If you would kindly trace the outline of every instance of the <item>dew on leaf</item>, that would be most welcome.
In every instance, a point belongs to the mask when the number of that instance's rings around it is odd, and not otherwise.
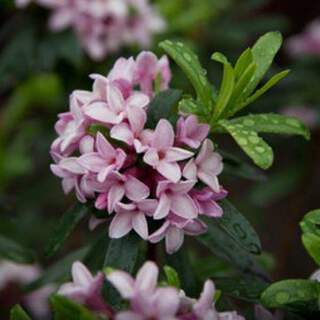
[[[258,146],[254,148],[256,149],[255,150],[259,153],[261,154],[265,152],[265,149],[263,147],[259,146]]]
[[[251,143],[256,144],[260,142],[258,141],[260,141],[258,137],[254,136],[251,136],[248,138]]]
[[[249,119],[245,119],[243,123],[245,124],[243,125],[249,126],[253,126],[255,123],[253,120]]]

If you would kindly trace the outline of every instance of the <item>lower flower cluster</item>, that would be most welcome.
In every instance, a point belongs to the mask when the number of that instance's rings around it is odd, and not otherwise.
[[[61,178],[65,194],[74,189],[79,201],[94,200],[96,209],[105,211],[105,217],[91,218],[90,225],[92,229],[111,215],[112,220],[109,226],[109,237],[119,239],[133,230],[143,239],[155,243],[165,238],[167,252],[172,253],[179,249],[183,242],[184,234],[197,235],[206,232],[206,225],[200,218],[205,215],[214,218],[219,217],[224,213],[216,201],[225,197],[227,193],[220,185],[217,177],[223,169],[222,158],[214,149],[213,142],[208,138],[209,126],[205,124],[200,124],[195,116],[180,117],[174,125],[166,119],[160,119],[153,129],[148,124],[148,106],[154,94],[153,89],[157,83],[161,89],[167,88],[171,76],[167,58],[163,56],[159,61],[151,52],[144,52],[135,59],[119,59],[107,77],[93,74],[94,82],[92,91],[75,91],[70,97],[70,111],[59,115],[59,119],[56,124],[56,130],[59,136],[52,144],[51,154],[55,162],[51,167],[54,174]]]
[[[93,311],[99,313],[106,315],[111,319],[120,320],[147,320],[151,319],[156,320],[246,320],[235,311],[219,312],[216,310],[214,302],[215,288],[214,284],[211,280],[207,280],[204,285],[203,290],[198,300],[187,297],[183,291],[173,287],[167,286],[158,286],[159,269],[155,263],[148,261],[139,270],[135,279],[129,274],[123,271],[118,270],[114,270],[108,273],[106,277],[109,282],[118,290],[123,299],[127,300],[129,304],[128,310],[116,312],[106,303],[102,303],[101,291],[104,280],[104,274],[101,272],[94,277],[80,261],[73,264],[72,271],[73,282],[64,284],[59,290],[58,293],[85,305]]]

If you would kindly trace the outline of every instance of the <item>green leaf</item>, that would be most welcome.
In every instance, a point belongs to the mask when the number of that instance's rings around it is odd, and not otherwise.
[[[208,219],[204,219],[208,227],[208,231],[204,234],[197,237],[197,240],[203,244],[218,257],[230,263],[238,269],[242,271],[249,272],[258,276],[264,277],[263,273],[258,267],[254,260],[252,255],[250,254],[240,246],[237,243],[233,238],[222,229],[214,219]]]
[[[201,107],[198,102],[191,98],[184,98],[179,102],[179,106],[178,107],[179,111],[183,113],[184,114],[194,114],[199,115],[199,114],[201,111]]]
[[[196,274],[192,266],[190,259],[189,252],[183,248],[175,253],[170,255],[166,254],[166,263],[176,270],[179,276],[181,287],[186,293],[189,296],[196,296],[198,293],[198,285],[194,275]]]
[[[97,320],[97,318],[92,314],[83,306],[72,301],[67,299],[64,297],[57,295],[53,295],[50,300],[54,313],[54,320],[67,320],[65,319],[72,320]]]
[[[89,211],[88,207],[80,203],[77,203],[71,208],[66,212],[64,214],[56,227],[50,240],[45,250],[45,256],[51,256],[57,252],[61,247],[65,241],[69,236],[79,222],[87,215],[88,215]]]
[[[305,313],[315,313],[319,314],[319,308],[318,304],[320,291],[320,283],[310,280],[305,280],[295,279],[293,280],[285,280],[277,282],[271,285],[263,292],[261,296],[261,300],[264,306],[268,308],[276,308],[287,309],[293,311]]]
[[[10,320],[31,320],[31,319],[25,311],[24,311],[20,305],[16,305],[11,309],[10,314]]]
[[[181,288],[181,286],[179,276],[175,269],[167,265],[165,267],[164,265],[164,270],[166,277],[167,282],[169,286],[175,287],[179,289]]]
[[[223,292],[223,294],[227,295],[233,298],[242,300],[253,303],[259,303],[260,297],[262,293],[267,287],[268,285],[263,281],[254,277],[248,276],[241,276],[243,277],[223,278],[215,278],[214,281],[217,288]]]
[[[247,48],[240,56],[237,61],[234,70],[236,79],[240,79],[243,75],[243,74],[253,62],[253,56],[251,50],[251,48]]]
[[[285,70],[275,75],[264,85],[259,89],[252,95],[246,99],[241,103],[237,107],[235,112],[237,112],[242,109],[248,105],[252,103],[265,93],[268,91],[284,78],[289,74],[290,70]]]
[[[119,269],[127,272],[132,274],[135,270],[137,266],[139,260],[141,240],[136,234],[131,233],[123,238],[117,239],[111,239],[109,242],[108,248],[105,256],[104,265],[105,268]],[[109,284],[105,289],[105,295],[107,298],[109,303],[116,308],[119,307],[122,299],[117,291]]]
[[[224,213],[222,217],[216,219],[217,224],[229,234],[240,246],[249,252],[255,254],[261,254],[261,245],[260,240],[256,232],[247,219],[227,200],[221,200],[220,203]]]
[[[2,115],[2,131],[7,132],[10,130],[16,130],[16,127],[19,122],[26,114],[31,112],[31,109],[38,107],[49,109],[55,108],[61,104],[61,99],[63,90],[60,79],[56,74],[40,74],[39,75],[33,76],[16,88],[7,102],[2,106],[3,110]]]
[[[2,235],[0,235],[0,258],[5,259],[13,261],[19,263],[29,264],[34,262],[34,257],[35,259],[34,253],[29,249],[23,247],[19,244],[13,240],[6,237]]]
[[[273,161],[273,152],[271,148],[263,139],[258,136],[256,132],[240,124],[234,124],[229,121],[223,120],[218,123],[227,130],[237,143],[243,150],[253,161],[256,165],[263,169],[267,169],[272,165]]]
[[[247,91],[247,94],[250,95],[255,89],[266,73],[269,69],[273,61],[275,56],[279,50],[281,46],[282,42],[282,35],[278,32],[269,32],[262,36],[258,40],[255,44],[252,49],[253,61],[256,63],[257,67],[253,81],[250,84]]]
[[[197,99],[201,102],[201,104],[205,109],[204,113],[209,114],[211,113],[213,98],[212,100],[213,88],[206,76],[206,71],[202,67],[197,56],[194,54],[195,53],[181,42],[175,42],[168,40],[165,41],[161,42],[159,46],[176,62],[186,75],[195,89],[197,95]]]
[[[223,54],[217,52],[212,55],[212,59],[219,62],[223,64],[224,69],[223,74],[223,78],[216,102],[214,108],[212,121],[214,122],[218,120],[225,109],[232,95],[235,83],[235,78],[234,71],[231,65]]]
[[[281,134],[290,135],[302,135],[306,140],[310,139],[310,131],[301,121],[296,118],[277,114],[270,113],[268,114],[263,114],[249,115],[232,119],[228,121],[228,124],[232,126],[236,126],[245,130],[256,131],[254,132],[265,133]]]
[[[70,277],[70,273],[71,267],[74,262],[78,260],[82,260],[88,251],[88,247],[82,248],[69,254],[57,262],[50,266],[42,273],[41,277],[27,285],[24,289],[24,292],[32,291],[49,284],[62,282],[66,282]]]
[[[319,266],[320,264],[320,209],[316,209],[306,214],[302,222],[299,223],[303,233],[302,236],[302,241],[305,247],[309,254]]]
[[[155,128],[159,120],[162,118],[168,119],[172,115],[176,113],[174,109],[177,105],[182,95],[182,90],[168,89],[157,94],[155,98],[151,101],[148,107],[147,116],[148,121],[147,122],[147,128]]]

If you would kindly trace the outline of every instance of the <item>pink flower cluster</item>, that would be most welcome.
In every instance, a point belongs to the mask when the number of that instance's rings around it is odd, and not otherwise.
[[[154,129],[146,127],[148,110],[148,106],[154,94],[153,90],[156,78],[161,84],[161,89],[167,89],[170,79],[170,71],[167,58],[163,57],[159,60],[151,52],[142,52],[136,60],[120,58],[107,77],[92,75],[94,82],[92,91],[74,91],[70,98],[70,111],[60,114],[55,127],[58,135],[51,148],[51,154],[55,162],[51,167],[52,172],[62,179],[62,184],[65,194],[74,189],[79,202],[85,202],[89,199],[94,200],[97,209],[106,211],[106,217],[115,213],[109,227],[109,237],[114,238],[121,238],[133,229],[140,237],[153,243],[165,238],[167,252],[172,253],[179,249],[183,242],[184,234],[197,235],[206,231],[206,226],[199,218],[204,215],[215,218],[224,214],[216,201],[226,196],[226,192],[220,185],[217,177],[223,169],[222,158],[214,149],[212,141],[207,138],[209,131],[208,125],[200,124],[195,116],[180,117],[176,124],[176,132],[168,120],[161,118]],[[149,235],[148,223],[152,221],[162,222],[161,227]],[[92,219],[91,228],[103,220]],[[96,133],[92,133],[92,128],[99,128]]]
[[[154,8],[148,2],[148,0],[47,0],[35,0],[36,3],[52,10],[53,12],[50,18],[49,23],[50,28],[55,31],[59,31],[68,27],[72,27],[77,35],[81,43],[92,59],[99,60],[103,58],[109,53],[118,51],[120,47],[127,45],[138,44],[139,46],[146,47],[150,45],[152,35],[165,29],[165,23]],[[19,8],[25,6],[32,0],[16,0],[16,4]]]
[[[199,299],[197,300],[187,297],[182,290],[167,286],[158,287],[158,282],[159,268],[152,262],[148,261],[139,270],[135,279],[129,274],[125,272],[117,270],[111,271],[107,276],[107,280],[118,290],[122,297],[130,302],[129,310],[123,311],[116,313],[109,311],[109,315],[111,319],[120,320],[145,320],[149,319],[160,320],[246,320],[235,311],[227,312],[218,312],[215,308],[214,302],[215,286],[211,280],[207,280]],[[91,301],[99,299],[99,293],[101,290],[101,273],[94,277],[91,274],[81,262],[75,262],[73,266],[73,282],[63,285],[58,293],[66,296],[78,302]],[[90,308],[94,311],[98,311],[97,310]]]
[[[288,39],[287,44],[287,49],[291,55],[295,56],[308,55],[320,55],[320,19],[318,19],[309,24],[303,32]]]

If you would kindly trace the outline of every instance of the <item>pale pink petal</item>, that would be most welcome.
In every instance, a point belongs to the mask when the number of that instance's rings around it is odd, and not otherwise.
[[[197,217],[198,213],[197,209],[192,199],[189,195],[173,195],[171,198],[171,210],[177,215],[186,219],[192,219],[196,217]]]
[[[147,164],[148,164],[153,167],[157,165],[159,162],[159,157],[157,152],[156,149],[152,149],[154,148],[150,149],[144,154],[143,161]]]
[[[115,320],[145,320],[144,316],[140,315],[139,314],[132,311],[123,311],[116,314]]]
[[[138,272],[136,277],[136,281],[135,285],[137,289],[143,291],[152,293],[156,287],[159,273],[159,270],[157,266],[154,262],[148,261],[142,266]]]
[[[160,219],[162,219],[168,215],[170,210],[171,204],[171,200],[165,193],[161,195],[158,206],[157,207],[155,212],[154,213],[153,218],[157,220]]]
[[[112,220],[112,221],[109,227],[109,237],[117,239],[122,237],[130,232],[132,228],[132,214],[130,213],[117,213]]]
[[[150,100],[149,96],[140,92],[135,92],[127,99],[126,104],[129,110],[130,109],[143,108],[147,106],[149,104]]]
[[[134,293],[134,280],[128,273],[121,271],[112,271],[111,273],[107,275],[107,279],[119,292],[123,298],[127,299],[132,297]]]
[[[78,158],[74,157],[69,157],[71,158],[66,158],[60,161],[59,165],[60,167],[61,168],[75,174],[84,174],[86,171],[84,167],[81,164]]]
[[[116,113],[118,113],[124,110],[125,101],[124,100],[121,92],[116,86],[109,84],[107,86],[107,99],[110,109]]]
[[[207,280],[204,285],[204,287],[199,299],[195,304],[193,307],[193,309],[196,315],[200,317],[204,317],[206,314],[212,307],[214,296],[215,291],[215,287],[212,281],[211,280]]]
[[[108,193],[108,212],[111,213],[112,213],[114,209],[116,204],[121,201],[125,193],[125,190],[123,185],[115,184],[113,185],[112,185]]]
[[[114,168],[114,165],[108,165],[110,166],[106,166],[101,170],[100,171],[97,176],[97,178],[98,182],[103,183]]]
[[[219,182],[217,176],[208,174],[207,172],[204,172],[200,170],[198,172],[198,176],[201,181],[210,187],[213,191],[218,192],[219,192],[220,188]]]
[[[165,160],[171,162],[179,161],[187,159],[193,156],[194,153],[187,150],[185,150],[181,148],[172,147],[168,149],[165,156]]]
[[[67,194],[72,191],[75,186],[75,182],[74,178],[64,178],[62,181],[62,187],[65,194]]]
[[[148,226],[146,218],[144,214],[142,213],[134,214],[134,215],[132,219],[132,225],[133,229],[137,232],[140,237],[145,240],[148,238]]]
[[[121,122],[123,118],[121,115],[118,115],[109,109],[106,103],[102,102],[94,102],[86,107],[85,110],[85,114],[89,117],[100,122],[105,123],[116,124]]]
[[[207,227],[205,223],[198,219],[193,219],[185,225],[183,229],[186,234],[194,236],[202,234],[206,232],[207,231]]]
[[[152,243],[157,243],[161,241],[165,236],[168,229],[170,225],[170,222],[168,221],[166,221],[161,227],[152,234],[149,236],[148,240]]]
[[[115,155],[115,150],[114,148],[100,132],[98,132],[96,136],[96,146],[97,150],[101,157],[105,159],[107,161],[112,161]]]
[[[155,295],[155,307],[156,311],[155,314],[159,315],[162,319],[166,317],[172,317],[176,315],[179,307],[180,301],[179,295],[176,289],[174,288],[167,287],[165,288],[158,288]]]
[[[88,153],[81,156],[80,157],[78,160],[79,164],[84,168],[93,172],[99,173],[98,172],[101,170],[107,165],[105,160],[97,153],[93,152],[94,153]]]
[[[158,123],[155,129],[153,136],[152,143],[152,147],[156,148],[158,150],[166,150],[171,147],[173,146],[174,140],[174,132],[172,126],[169,121],[165,119],[161,119]]]
[[[136,135],[140,133],[143,129],[146,122],[147,117],[146,113],[143,109],[139,108],[129,108],[128,111],[128,119],[132,130]]]
[[[147,199],[140,201],[137,205],[139,210],[143,212],[148,215],[150,215],[152,216],[156,209],[158,205],[158,201],[155,199]]]
[[[192,189],[195,185],[197,181],[195,180],[185,180],[187,181],[182,181],[178,183],[170,185],[170,190],[171,190],[175,193],[183,193],[183,194],[187,193],[192,190]]]
[[[60,178],[63,178],[70,175],[69,173],[68,173],[58,165],[54,164],[52,164],[51,163],[50,168],[53,174]]]
[[[114,139],[122,141],[128,144],[128,145],[132,145],[133,141],[134,138],[133,133],[130,129],[128,124],[126,123],[121,123],[117,125],[116,125],[112,128],[110,132],[110,136]]]
[[[205,160],[206,159],[213,153],[214,147],[212,141],[208,139],[206,139],[203,143],[199,152],[196,158],[196,163],[198,164]]]
[[[79,147],[80,153],[83,154],[90,153],[94,151],[94,138],[92,136],[86,135],[80,140]]]
[[[166,249],[167,253],[172,254],[179,250],[179,249],[182,245],[184,241],[184,232],[181,230],[175,227],[170,226],[168,230],[166,236],[165,241]]]
[[[181,176],[181,171],[179,165],[176,163],[171,163],[164,160],[160,160],[156,168],[158,172],[164,176],[164,177],[173,182],[176,183],[180,180]]]
[[[92,274],[89,271],[81,262],[77,261],[73,263],[72,268],[72,277],[75,284],[82,286],[89,286],[93,280]]]
[[[149,188],[146,185],[136,178],[132,176],[128,176],[126,181],[125,184],[125,189],[126,195],[130,200],[138,202],[142,200],[147,198],[149,196],[150,192]]]

